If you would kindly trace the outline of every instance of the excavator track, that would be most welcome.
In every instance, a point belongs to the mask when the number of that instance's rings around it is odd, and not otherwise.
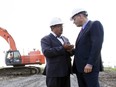
[[[41,69],[38,67],[31,66],[27,67],[26,66],[24,67],[20,66],[22,67],[13,67],[1,68],[0,71],[0,76],[14,75],[27,75],[40,74],[41,73]]]

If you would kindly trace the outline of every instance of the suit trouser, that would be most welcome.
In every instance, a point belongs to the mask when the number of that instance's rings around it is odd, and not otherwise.
[[[63,77],[46,77],[46,83],[47,87],[70,87],[70,76],[67,76]]]
[[[100,87],[99,84],[98,75],[99,77],[99,72],[97,72],[87,73],[89,74],[77,72],[76,74],[77,76],[79,87]]]

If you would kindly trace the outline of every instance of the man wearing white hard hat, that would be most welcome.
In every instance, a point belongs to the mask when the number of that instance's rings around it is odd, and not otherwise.
[[[103,70],[103,68],[101,56],[101,52],[103,40],[104,34],[103,27],[101,23],[99,22],[101,21],[92,21],[88,19],[88,14],[86,10],[82,9],[74,9],[72,12],[71,18],[70,18],[77,27],[82,27],[82,28],[76,40],[74,53],[73,70],[73,71],[77,76],[79,87],[100,87],[99,84],[99,79],[98,81],[99,73],[99,72]]]
[[[50,23],[51,32],[50,34],[46,36],[41,39],[41,43],[42,51],[46,58],[46,67],[44,71],[44,73],[46,76],[46,83],[47,87],[70,87],[70,82],[71,66],[71,59],[70,57],[72,54],[73,45],[70,45],[70,43],[68,39],[66,37],[62,36],[61,37],[63,30],[63,23],[60,18],[59,18],[56,17],[52,19]]]

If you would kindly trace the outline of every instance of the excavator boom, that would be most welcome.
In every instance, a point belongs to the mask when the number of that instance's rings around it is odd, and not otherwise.
[[[10,50],[17,50],[15,42],[11,35],[7,32],[7,30],[0,27],[0,36],[4,38],[8,43],[10,47]]]

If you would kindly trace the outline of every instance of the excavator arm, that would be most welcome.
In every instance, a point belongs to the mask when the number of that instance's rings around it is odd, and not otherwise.
[[[10,50],[17,50],[15,42],[11,35],[7,32],[7,30],[0,27],[0,36],[4,38],[8,43],[10,47]]]

